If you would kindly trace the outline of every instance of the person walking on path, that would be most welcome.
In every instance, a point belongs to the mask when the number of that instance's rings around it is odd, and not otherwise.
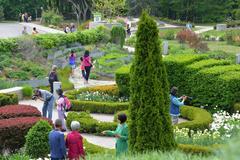
[[[93,66],[91,60],[91,56],[90,58],[89,52],[87,49],[84,54],[83,60],[83,64],[85,68],[85,78],[87,85],[88,83],[88,82],[90,74],[91,69]]]
[[[54,64],[50,73],[49,72],[49,77],[50,91],[52,93],[54,93],[53,83],[59,81],[58,79],[57,72],[57,66],[55,65]]]
[[[36,89],[34,92],[33,98],[31,99],[35,100],[39,99],[43,101],[44,103],[42,109],[43,118],[44,117],[46,117],[51,120],[52,120],[52,115],[54,102],[54,98],[53,94],[48,91],[40,89]],[[47,112],[48,112],[48,116],[47,117]]]
[[[65,113],[65,107],[64,109],[65,105],[65,101],[64,98],[63,91],[62,89],[58,89],[57,92],[57,93],[59,97],[57,101],[56,102],[57,105],[58,119],[61,119],[62,121],[62,131],[66,131],[67,130],[65,122],[65,116],[66,118]]]
[[[25,25],[23,28],[22,35],[28,35],[27,31],[27,27]]]
[[[85,160],[85,152],[83,146],[83,138],[78,131],[79,131],[80,127],[80,123],[76,121],[72,121],[71,124],[71,130],[72,130],[67,136],[66,141],[66,145],[69,150],[68,151],[68,156],[69,160],[79,160],[81,158]]]
[[[64,134],[61,132],[62,122],[60,119],[57,119],[55,122],[55,129],[50,132],[49,135],[50,154],[51,160],[65,160],[66,156],[66,148],[64,138]]]
[[[110,130],[104,131],[101,133],[104,135],[115,136],[117,138],[116,147],[116,156],[119,156],[123,154],[127,153],[128,149],[128,127],[126,123],[127,119],[127,118],[126,114],[119,114],[118,117],[118,119],[120,123],[118,125],[117,129],[114,131],[108,131]]]
[[[84,85],[86,83],[85,76],[86,72],[85,74],[85,68],[83,62],[83,57],[81,57],[80,60],[80,68],[82,75],[83,81],[84,79]]]
[[[172,120],[172,124],[174,125],[178,123],[178,121],[180,114],[180,107],[183,106],[184,106],[184,101],[188,98],[185,96],[183,96],[179,98],[177,96],[178,88],[176,87],[172,87],[171,91],[170,92],[170,113]]]
[[[76,67],[76,63],[75,65],[76,61],[76,55],[74,51],[72,50],[71,49],[71,54],[69,56],[69,65],[70,65],[72,70],[71,74],[72,78],[74,74],[74,70]]]

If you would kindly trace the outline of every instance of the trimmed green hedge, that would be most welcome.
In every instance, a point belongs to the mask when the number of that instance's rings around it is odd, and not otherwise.
[[[209,125],[213,120],[210,113],[208,112],[204,109],[199,108],[195,107],[188,106],[184,106],[180,108],[181,114],[181,116],[184,118],[188,119],[189,121],[177,124],[176,126],[179,128],[188,128],[192,130],[201,130],[208,129],[209,127]]]
[[[124,110],[128,109],[129,103],[125,102],[126,103],[110,102],[101,102],[85,101],[75,100],[71,100],[72,106],[71,111],[88,111],[92,113],[99,113],[112,114],[117,112],[118,111]]]
[[[85,151],[85,152],[87,155],[100,154],[113,154],[115,153],[115,149],[109,149],[99,146],[93,144],[88,142],[86,139],[84,139],[83,144]]]
[[[18,104],[18,96],[15,94],[1,94],[0,92],[0,108],[2,106],[14,104]]]
[[[179,128],[188,128],[191,130],[195,130],[193,131],[200,130],[204,130],[209,128],[209,125],[213,120],[210,113],[208,112],[204,109],[199,108],[190,106],[183,106],[182,108],[181,106],[180,112],[182,117],[189,120],[190,121],[180,123],[176,125]],[[117,115],[121,113],[125,113],[128,117],[128,113],[129,114],[127,110],[123,111],[121,111],[116,113],[114,116],[114,122],[117,122]]]
[[[217,106],[221,109],[232,111],[234,103],[240,102],[240,85],[240,74],[238,73],[240,70],[240,65],[231,65],[229,61],[223,60],[210,59],[207,55],[182,54],[180,55],[172,55],[168,56],[163,59],[167,70],[168,76],[169,81],[171,86],[177,86],[179,89],[179,95],[187,95],[193,97],[192,105],[200,107],[201,105],[206,106],[209,110],[213,107]],[[129,88],[128,90],[130,76],[129,73],[129,67],[124,67],[119,69],[119,72],[116,72],[116,81],[119,87],[121,93],[129,94]]]
[[[83,31],[79,31],[74,33],[68,34],[42,34],[31,36],[27,36],[29,37],[36,41],[37,45],[38,45],[46,49],[50,49],[64,45],[70,44],[76,42],[78,42],[84,45],[91,44],[93,44],[101,42],[106,42],[110,40],[110,34],[107,30],[107,28],[100,26],[102,27],[97,27],[96,29],[92,29]],[[17,41],[20,38],[13,38],[9,39],[0,39],[0,52],[9,52],[14,51],[18,49],[18,46],[21,46],[21,44],[18,44]],[[107,36],[105,35],[108,34]]]
[[[67,125],[69,129],[72,121],[78,121],[81,125],[80,132],[83,133],[96,133],[100,134],[102,131],[109,130],[115,130],[117,126],[117,123],[113,122],[100,122],[92,118],[89,113],[83,112],[77,113],[79,112],[70,112],[67,117]]]
[[[210,147],[202,146],[195,145],[183,144],[179,144],[178,147],[178,149],[186,153],[194,154],[209,155],[214,153],[214,149]]]

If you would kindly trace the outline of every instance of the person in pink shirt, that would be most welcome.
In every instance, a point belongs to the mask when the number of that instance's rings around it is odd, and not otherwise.
[[[91,69],[93,65],[92,66],[91,58],[89,54],[89,52],[90,51],[86,50],[83,57],[83,64],[85,68],[85,78],[87,85],[88,83],[88,82],[90,74]]]
[[[81,61],[80,65],[80,69],[82,73],[82,77],[84,81],[84,84],[86,82],[85,77],[85,67],[83,63],[83,57],[81,57],[80,60]]]
[[[71,128],[72,132],[69,133],[66,138],[66,146],[69,150],[68,151],[68,156],[69,160],[80,160],[80,158],[84,159],[85,160],[85,152],[83,146],[83,138],[78,131],[80,128],[80,123],[76,121],[72,121],[71,124]]]
[[[61,119],[62,121],[62,130],[65,131],[67,130],[65,122],[65,108],[64,110],[65,102],[64,97],[62,89],[59,89],[58,88],[57,93],[59,97],[57,101],[56,102],[57,105],[58,119]]]

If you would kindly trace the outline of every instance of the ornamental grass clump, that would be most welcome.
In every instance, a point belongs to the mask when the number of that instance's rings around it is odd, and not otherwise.
[[[158,33],[159,32],[156,24],[152,18],[150,18],[148,14],[144,12],[141,17],[137,33],[136,49],[135,53],[135,57],[130,73],[130,106],[129,110],[130,116],[129,128],[130,128],[129,134],[130,134],[129,138],[130,148],[133,152],[143,152],[155,150],[159,151],[160,150],[164,151],[169,150],[176,148],[176,143],[174,139],[173,131],[169,114],[169,88],[166,71],[165,67],[162,61],[162,58],[160,44]]]

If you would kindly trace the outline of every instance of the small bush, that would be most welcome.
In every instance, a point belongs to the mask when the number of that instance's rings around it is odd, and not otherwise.
[[[177,38],[180,43],[187,43],[190,47],[195,49],[196,51],[205,52],[203,51],[208,51],[208,49],[207,44],[202,42],[200,37],[198,37],[198,35],[194,32],[193,31],[184,29],[185,30],[183,30],[178,33],[176,38]]]
[[[111,32],[111,39],[112,43],[119,44],[122,48],[123,46],[125,41],[126,35],[125,29],[121,26],[113,26]]]
[[[36,107],[25,105],[8,105],[6,106],[0,107],[0,119],[5,119],[21,117],[41,117],[41,114]]]
[[[81,125],[80,132],[85,133],[95,133],[99,134],[103,131],[108,130],[115,130],[117,126],[117,123],[113,122],[101,122],[96,120],[91,117],[89,113],[83,112],[78,113],[76,112],[70,112],[67,117],[67,125],[70,129],[70,125],[72,121],[78,121]]]
[[[68,67],[66,67],[63,69],[58,70],[57,74],[58,74],[59,79],[62,84],[61,84],[62,86],[62,88],[65,92],[66,90],[70,90],[74,89],[74,85],[69,81],[69,78],[71,73],[71,69]]]
[[[50,151],[48,140],[48,136],[51,130],[52,130],[52,126],[46,121],[42,121],[42,120],[38,122],[28,131],[28,132],[26,136],[26,141],[25,146],[26,152],[30,157],[35,158],[42,158],[47,157]]]
[[[166,32],[162,38],[168,40],[174,40],[175,38],[175,34],[173,30],[170,30]]]
[[[18,44],[17,44],[15,39],[0,39],[0,52],[11,52],[16,50],[18,46]]]
[[[49,11],[44,11],[42,15],[42,19],[45,24],[47,24],[56,25],[56,26],[60,24],[63,20],[63,16],[56,13],[52,10],[47,10]]]
[[[22,117],[18,118],[13,118],[0,120],[0,152],[1,152],[5,149],[9,149],[10,151],[14,151],[24,146],[25,140],[25,136],[30,128],[37,122],[40,120],[47,120],[47,119],[39,117]]]
[[[0,92],[0,107],[3,106],[7,105],[18,104],[18,96],[15,94],[1,94]]]
[[[23,87],[22,92],[24,97],[27,97],[28,98],[32,96],[33,90],[31,86],[26,85],[24,86]]]
[[[185,153],[192,154],[207,155],[209,155],[213,153],[214,151],[214,149],[209,147],[201,146],[193,145],[183,144],[179,144],[178,147],[179,150]]]
[[[129,96],[130,94],[129,88],[130,78],[129,71],[130,73],[130,66],[124,66],[120,68],[116,71],[115,79],[118,86],[120,95],[123,96]]]

